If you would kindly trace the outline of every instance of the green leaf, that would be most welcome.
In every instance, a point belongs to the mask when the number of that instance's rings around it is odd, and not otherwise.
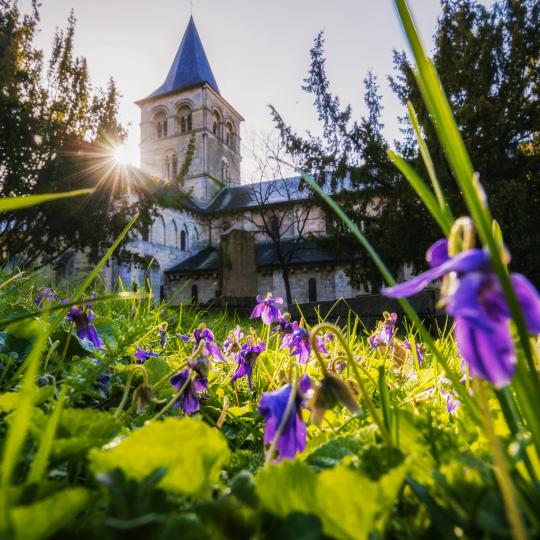
[[[317,476],[308,465],[300,461],[286,461],[276,465],[270,465],[260,470],[256,477],[256,491],[261,503],[262,508],[279,517],[284,517],[293,512],[305,513],[309,514],[313,513],[317,514],[318,504],[316,496]]]
[[[62,460],[82,455],[92,448],[104,445],[120,433],[122,426],[111,414],[93,409],[66,409],[62,413],[58,427],[56,438],[52,447],[52,455],[55,460]]]
[[[0,413],[8,413],[16,409],[20,398],[20,392],[7,392],[0,395]],[[48,386],[40,387],[34,386],[34,393],[32,403],[36,405],[48,400],[54,395],[54,386]]]
[[[316,449],[306,457],[306,461],[316,467],[322,469],[331,468],[337,466],[344,458],[358,455],[360,447],[359,441],[355,437],[349,436],[342,436],[333,438]]]
[[[11,197],[0,199],[0,212],[5,212],[17,210],[33,206],[47,202],[72,197],[89,194],[93,192],[93,189],[82,189],[69,192],[56,193],[50,194],[34,195],[18,197]]]
[[[159,487],[173,492],[200,497],[208,494],[213,484],[217,483],[222,466],[227,462],[230,454],[226,441],[220,432],[199,421],[187,418],[183,419],[168,418],[161,422],[153,422],[132,433],[117,446],[111,449],[93,450],[90,455],[93,470],[97,473],[106,472],[118,468],[124,471],[127,477],[138,480],[142,480],[159,467],[167,467],[167,472],[160,482]]]
[[[322,521],[325,534],[341,540],[359,540],[367,538],[372,529],[376,528],[382,531],[386,517],[393,506],[398,492],[404,480],[406,468],[402,467],[395,468],[375,482],[360,474],[343,466],[339,466],[333,469],[322,471],[318,478],[316,491],[319,507],[322,511],[319,515]]]
[[[149,378],[150,385],[154,385],[171,373],[171,367],[165,359],[158,357],[151,357],[144,363],[144,367],[146,368]]]
[[[82,488],[70,488],[55,494],[30,505],[16,507],[11,512],[11,519],[14,527],[16,540],[39,540],[48,538],[71,524],[79,513],[85,509],[89,500],[89,492]]]
[[[46,334],[42,331],[37,337],[31,351],[26,360],[27,368],[21,383],[20,396],[18,400],[17,407],[11,414],[13,420],[8,429],[3,448],[2,461],[1,465],[2,475],[0,479],[0,534],[8,528],[8,512],[14,501],[8,499],[7,494],[11,486],[11,480],[17,464],[21,456],[21,450],[31,425],[33,406],[33,401],[35,394],[35,380],[41,358],[41,353],[46,341]]]

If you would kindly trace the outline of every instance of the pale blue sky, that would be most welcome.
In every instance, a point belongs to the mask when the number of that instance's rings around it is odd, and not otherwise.
[[[346,103],[352,103],[354,111],[363,112],[362,81],[370,67],[379,77],[383,95],[385,131],[390,140],[398,135],[397,116],[404,114],[401,106],[388,88],[386,76],[392,72],[392,48],[404,49],[405,43],[391,0],[198,0],[193,0],[193,16],[222,95],[246,118],[241,133],[245,139],[270,132],[272,127],[267,105],[271,102],[298,131],[317,128],[311,98],[300,89],[309,65],[309,50],[318,31],[323,29],[326,33],[327,68],[333,91]],[[78,20],[75,43],[76,53],[87,57],[92,79],[96,84],[105,85],[110,75],[114,77],[122,94],[121,120],[129,125],[128,156],[130,161],[138,165],[139,111],[134,101],[146,96],[164,81],[190,16],[190,0],[42,0],[40,33],[37,44],[48,52],[55,27],[63,26],[72,7]],[[439,0],[409,0],[424,41],[430,46],[440,8]],[[244,181],[253,174],[253,164],[246,158],[243,164]]]

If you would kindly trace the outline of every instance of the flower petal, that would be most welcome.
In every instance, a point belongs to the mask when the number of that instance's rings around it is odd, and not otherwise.
[[[512,274],[510,278],[516,294],[520,303],[528,329],[531,334],[535,335],[540,333],[540,295],[532,283],[524,276],[520,274]]]
[[[516,361],[514,346],[507,321],[503,321],[497,325],[496,331],[488,332],[477,326],[472,324],[466,319],[456,317],[456,324],[454,334],[457,346],[464,359],[468,362],[473,373],[490,382],[498,388],[508,385],[514,373]]]
[[[428,250],[426,254],[426,260],[431,268],[437,267],[448,261],[450,258],[448,254],[448,242],[445,238],[439,240],[432,245]]]
[[[442,264],[414,277],[410,280],[392,287],[388,287],[381,289],[381,293],[386,296],[394,298],[407,297],[419,293],[431,282],[451,272],[465,273],[486,268],[489,262],[489,258],[486,252],[480,249],[472,249],[463,252],[448,260]]]

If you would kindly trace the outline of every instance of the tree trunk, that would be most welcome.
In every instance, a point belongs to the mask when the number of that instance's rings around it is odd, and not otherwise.
[[[282,276],[285,288],[286,297],[287,309],[290,310],[292,305],[292,297],[290,285],[289,274],[289,270],[287,265],[283,264],[282,265]]]

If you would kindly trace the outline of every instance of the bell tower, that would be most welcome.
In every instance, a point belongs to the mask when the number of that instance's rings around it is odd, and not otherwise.
[[[167,182],[181,182],[184,190],[201,206],[205,206],[223,186],[240,184],[240,166],[241,162],[240,147],[240,124],[244,119],[221,95],[194,22],[191,17],[166,79],[160,87],[148,96],[136,102],[141,111],[141,136],[140,149],[142,170]],[[193,153],[189,170],[183,179],[178,177],[192,143]]]

